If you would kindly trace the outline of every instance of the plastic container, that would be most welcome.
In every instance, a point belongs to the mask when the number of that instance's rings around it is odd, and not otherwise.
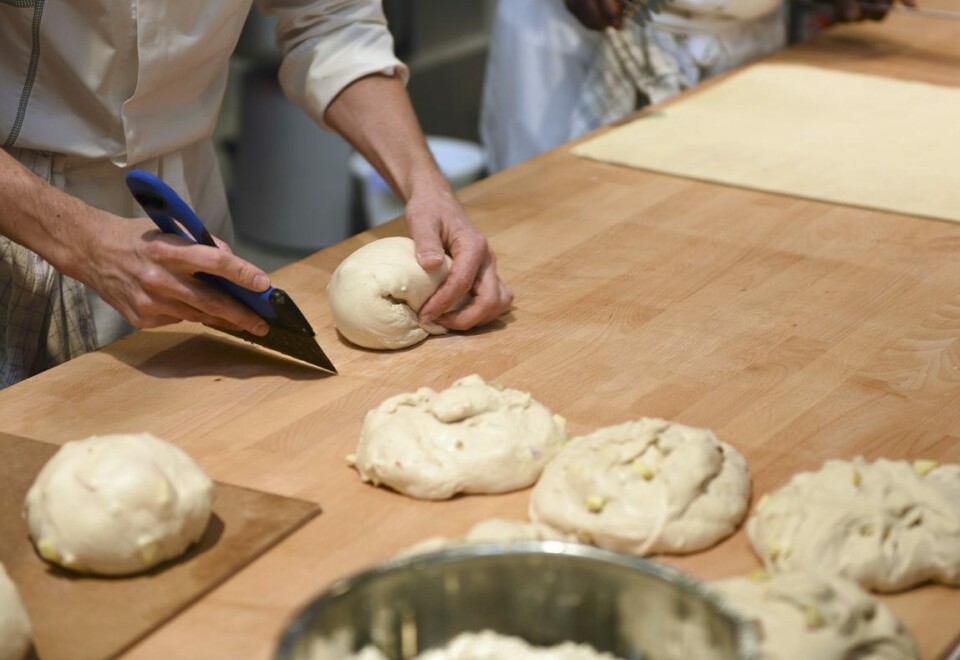
[[[440,169],[455,191],[479,179],[484,175],[486,160],[482,147],[478,144],[469,141],[437,136],[427,136],[427,143],[437,162]],[[361,187],[362,209],[368,227],[374,227],[402,215],[404,211],[403,203],[393,192],[387,183],[359,153],[354,152],[349,159],[349,170]]]
[[[351,213],[351,174],[345,162],[352,149],[340,136],[318,127],[306,113],[283,96],[272,68],[255,67],[245,74],[242,101],[242,130],[236,158],[232,210],[236,230],[245,237],[259,244],[306,253],[340,242],[353,233]]]

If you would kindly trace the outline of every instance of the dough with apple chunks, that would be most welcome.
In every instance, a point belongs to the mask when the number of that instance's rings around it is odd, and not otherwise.
[[[571,440],[543,472],[530,497],[529,518],[604,548],[640,555],[655,553],[691,553],[711,546],[733,533],[745,514],[750,497],[751,482],[745,458],[733,447],[717,438],[712,431],[654,418],[614,425]]]
[[[764,660],[844,660],[852,657],[862,660],[910,659],[919,657],[912,637],[888,607],[854,582],[837,576],[828,576],[804,571],[771,575],[764,570],[751,576],[726,579],[711,584],[735,610],[756,625]]]
[[[449,388],[437,392],[427,387],[390,397],[365,415],[354,463],[361,478],[375,485],[384,485],[414,498],[434,500],[446,499],[458,494],[501,493],[528,487],[536,481],[545,466],[566,440],[565,421],[526,392],[488,384],[477,374],[456,380]]]
[[[413,239],[403,237],[388,237],[366,244],[352,253],[340,263],[333,273],[327,287],[328,298],[335,326],[345,339],[361,347],[382,350],[400,349],[417,344],[429,336],[447,333],[446,327],[435,324],[421,324],[418,317],[419,310],[437,290],[448,275],[452,261],[448,256],[438,270],[429,272],[421,267],[416,258]]]
[[[213,483],[187,453],[149,433],[96,436],[64,444],[39,472],[26,497],[25,513],[30,535],[39,553],[45,560],[76,572],[109,575],[121,575],[141,572],[182,554],[203,535],[211,515]]]
[[[0,660],[22,660],[27,654],[30,648],[32,627],[16,586],[10,578],[2,564],[0,564]]]
[[[930,581],[960,586],[960,465],[923,460],[911,462],[880,459],[871,463],[860,457],[850,460],[827,460],[818,471],[797,473],[781,489],[760,498],[745,528],[754,550],[771,572],[807,570],[844,576],[873,591],[887,592],[906,589]]]

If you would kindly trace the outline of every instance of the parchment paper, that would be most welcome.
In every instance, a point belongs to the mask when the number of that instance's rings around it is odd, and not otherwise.
[[[718,83],[572,148],[578,156],[691,178],[843,204],[960,222],[960,89],[799,65],[770,63],[754,65]]]

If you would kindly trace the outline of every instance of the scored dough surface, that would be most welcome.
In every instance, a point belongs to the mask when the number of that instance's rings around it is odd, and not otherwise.
[[[713,582],[714,586],[739,613],[757,625],[764,660],[796,660],[856,658],[860,660],[905,660],[918,657],[912,637],[886,605],[852,581],[835,576],[826,576],[808,572],[794,572],[776,575],[764,574],[753,577],[739,577]]]
[[[40,555],[48,561],[78,572],[117,575],[141,572],[181,554],[203,535],[211,514],[213,483],[189,456],[177,447],[147,433],[97,436],[64,444],[39,472],[26,497],[25,512],[30,535]]]
[[[750,496],[751,482],[744,457],[730,445],[719,440],[711,431],[651,417],[610,427],[571,440],[544,471],[533,490],[529,508],[530,518],[599,546],[640,555],[659,552],[684,553],[705,549],[731,534],[744,516]]]
[[[932,580],[960,586],[960,465],[937,465],[931,461],[906,462],[881,459],[871,463],[859,457],[852,460],[828,460],[818,471],[795,474],[784,487],[760,499],[746,526],[751,545],[770,571],[813,570],[845,576],[874,591],[898,591]]]
[[[26,655],[30,646],[31,624],[17,589],[7,573],[2,563],[0,563],[0,660],[22,660]]]
[[[374,349],[400,349],[417,344],[431,335],[445,334],[447,330],[438,324],[421,324],[418,319],[418,311],[440,286],[449,272],[451,259],[447,256],[443,265],[436,271],[428,272],[421,268],[416,258],[413,239],[404,237],[389,237],[374,241],[356,250],[340,263],[333,273],[327,287],[329,303],[336,328],[349,341],[359,346]]]
[[[479,375],[471,375],[455,381],[449,388],[437,392],[427,387],[390,397],[365,415],[354,465],[364,481],[388,486],[401,493],[422,499],[445,499],[460,493],[502,493],[526,487],[532,484],[566,439],[564,420],[524,391],[488,385]]]

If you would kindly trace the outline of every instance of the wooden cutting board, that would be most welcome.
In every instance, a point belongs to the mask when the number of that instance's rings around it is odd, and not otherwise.
[[[320,512],[317,504],[217,482],[211,522],[201,540],[180,560],[146,574],[125,578],[102,578],[76,575],[51,567],[34,552],[21,511],[26,494],[40,468],[60,448],[56,445],[0,432],[0,547],[0,558],[18,588],[32,622],[35,652],[42,660],[112,658],[180,612]]]

